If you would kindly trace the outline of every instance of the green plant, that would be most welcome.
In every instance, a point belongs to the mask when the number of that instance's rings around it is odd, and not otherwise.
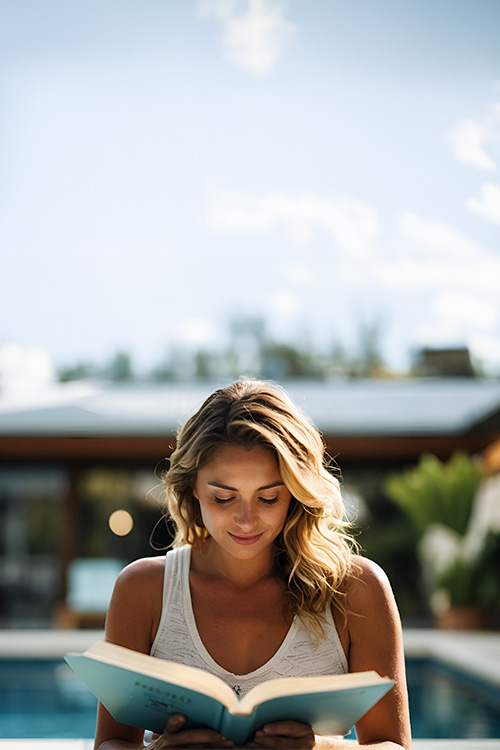
[[[471,559],[463,556],[455,558],[436,578],[436,588],[446,590],[451,606],[463,606],[474,605],[483,609],[487,609],[498,603],[500,594],[500,534],[490,531],[486,536],[483,544],[477,556]]]
[[[386,494],[405,514],[418,534],[419,540],[417,546],[423,584],[432,610],[438,617],[454,607],[475,607],[484,612],[491,611],[499,599],[500,585],[500,534],[487,526],[479,527],[470,520],[483,476],[480,469],[473,459],[462,453],[455,453],[447,463],[443,463],[435,456],[428,454],[422,456],[417,466],[399,475],[392,475],[386,480],[385,487]]]
[[[385,491],[389,498],[403,510],[422,536],[431,524],[440,524],[450,528],[461,536],[466,534],[475,496],[482,478],[481,471],[471,458],[457,451],[448,462],[444,463],[432,454],[424,454],[415,468],[410,469],[399,475],[392,475],[386,480]]]
[[[444,570],[436,577],[436,586],[437,590],[444,590],[447,594],[448,601],[450,606],[462,606],[475,605],[479,606],[481,604],[475,584],[478,577],[478,569],[477,560],[468,560],[458,557]]]
[[[494,607],[498,605],[500,601],[500,532],[489,531],[486,536],[477,559],[477,573],[475,581],[476,591],[476,595],[479,603],[487,607]]]

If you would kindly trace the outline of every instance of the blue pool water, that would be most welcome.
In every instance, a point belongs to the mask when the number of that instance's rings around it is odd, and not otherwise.
[[[96,700],[63,661],[40,661],[2,660],[0,664],[0,738],[90,738],[94,736]],[[407,665],[413,738],[500,738],[500,689],[491,688],[435,663],[421,660],[410,660]]]

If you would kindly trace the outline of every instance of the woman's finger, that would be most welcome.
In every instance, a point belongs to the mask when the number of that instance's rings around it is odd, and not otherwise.
[[[186,722],[186,717],[181,714],[173,714],[168,721],[164,733],[156,739],[152,749],[157,750],[166,750],[169,748],[187,748],[231,747],[235,744],[220,733],[208,728],[183,729]]]
[[[308,725],[293,721],[283,721],[281,722],[274,722],[266,725],[256,733],[254,740],[258,747],[275,748],[303,748],[307,750],[314,747],[315,741],[315,736],[312,728]]]

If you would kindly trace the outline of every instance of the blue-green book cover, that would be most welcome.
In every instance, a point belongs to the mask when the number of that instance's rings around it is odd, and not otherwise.
[[[163,660],[109,643],[99,642],[82,654],[68,653],[65,658],[67,662],[118,722],[161,733],[171,713],[181,713],[187,716],[189,726],[207,726],[221,732],[238,744],[243,744],[262,726],[271,721],[291,719],[310,724],[316,734],[346,735],[363,714],[371,708],[393,685],[392,680],[380,677],[376,672],[353,673],[342,675],[274,679],[256,686],[242,700],[218,677],[199,669]]]

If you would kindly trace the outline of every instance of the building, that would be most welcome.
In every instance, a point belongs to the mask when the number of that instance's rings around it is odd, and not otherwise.
[[[161,518],[158,495],[147,491],[158,485],[162,462],[172,449],[176,429],[220,383],[197,381],[186,383],[112,385],[92,382],[61,383],[35,400],[0,400],[0,623],[45,620],[56,601],[64,597],[67,565],[76,557],[118,557],[124,561],[153,552],[147,543],[152,529]],[[465,378],[411,380],[292,381],[286,385],[290,396],[321,429],[330,455],[336,458],[346,480],[363,471],[376,470],[379,475],[417,461],[422,452],[431,452],[445,460],[458,450],[481,455],[500,439],[500,381]],[[135,522],[134,532],[120,537],[107,525],[111,513],[122,508]],[[169,540],[162,523],[157,530],[160,546]]]

